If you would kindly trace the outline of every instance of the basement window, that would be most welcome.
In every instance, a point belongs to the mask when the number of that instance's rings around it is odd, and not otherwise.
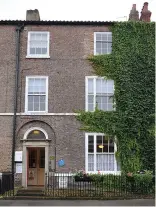
[[[27,57],[30,58],[49,58],[49,32],[28,32],[28,38],[27,53]]]

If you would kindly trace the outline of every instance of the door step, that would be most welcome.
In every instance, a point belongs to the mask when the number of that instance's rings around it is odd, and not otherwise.
[[[46,198],[43,196],[14,196],[13,199],[18,200],[42,200]]]
[[[40,197],[44,196],[44,191],[40,189],[21,189],[17,191],[16,196],[16,197],[19,196],[25,197],[30,196],[28,197],[32,196],[31,197],[35,196]]]

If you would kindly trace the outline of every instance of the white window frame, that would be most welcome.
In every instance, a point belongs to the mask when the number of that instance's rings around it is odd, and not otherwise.
[[[48,76],[26,76],[25,92],[25,113],[28,114],[32,115],[33,114],[37,114],[48,113],[48,81],[49,83],[48,78]],[[28,80],[31,78],[42,78],[46,79],[46,92],[45,107],[45,111],[28,111]]]
[[[94,112],[95,111],[96,103],[96,97],[95,99],[96,93],[96,81],[97,77],[99,79],[103,79],[106,77],[92,76],[86,76],[85,79],[85,111],[88,111],[88,79],[95,79],[93,80],[94,84],[94,87],[95,85],[94,90],[94,111],[91,112]],[[115,106],[112,111],[115,111],[115,109],[116,111]],[[114,87],[113,94],[114,95],[115,88]],[[115,104],[115,103],[116,102],[112,103]]]
[[[103,136],[106,134],[100,133],[85,133],[85,171],[90,174],[96,174],[99,172],[96,169],[96,155],[95,157],[96,153],[96,141],[95,137],[99,135],[99,136]],[[94,171],[88,171],[88,136],[94,136]],[[117,146],[115,142],[114,143],[114,171],[100,171],[100,174],[120,174],[121,172],[122,171],[118,171],[117,168],[117,161],[115,155],[115,154],[117,150]]]
[[[112,34],[112,32],[94,32],[94,55],[98,55],[100,54],[96,54],[96,34],[107,33],[108,34]],[[104,53],[107,54],[112,54],[110,53]],[[102,54],[101,53],[101,55],[102,55]]]
[[[50,58],[49,53],[50,38],[50,32],[44,31],[32,31],[28,32],[27,47],[27,54],[26,58]],[[30,39],[30,35],[35,33],[46,33],[47,35],[48,40],[47,47],[47,54],[43,55],[45,54],[32,54],[34,55],[30,54],[30,43],[29,45]]]

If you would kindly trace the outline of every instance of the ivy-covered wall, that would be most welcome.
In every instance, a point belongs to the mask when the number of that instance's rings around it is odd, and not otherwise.
[[[118,151],[116,155],[117,159],[119,159],[121,164],[121,171],[134,172],[141,169],[154,169],[155,161],[155,137],[154,133],[155,113],[155,23],[133,22],[124,22],[120,23],[117,23],[111,28],[113,37],[112,42],[112,54],[107,55],[93,56],[89,57],[89,60],[93,67],[97,75],[106,77],[108,79],[113,79],[115,83],[115,92],[114,96],[116,111],[106,112],[96,109],[94,113],[81,111],[79,116],[77,118],[82,124],[83,130],[87,131],[102,132],[107,134],[116,136],[117,140],[117,145]]]

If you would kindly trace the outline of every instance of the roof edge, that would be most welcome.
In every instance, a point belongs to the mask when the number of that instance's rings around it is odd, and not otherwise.
[[[28,25],[99,25],[97,26],[102,25],[112,25],[117,22],[113,21],[115,22],[109,21],[33,21],[17,20],[0,20],[0,25],[17,25],[21,24]]]

